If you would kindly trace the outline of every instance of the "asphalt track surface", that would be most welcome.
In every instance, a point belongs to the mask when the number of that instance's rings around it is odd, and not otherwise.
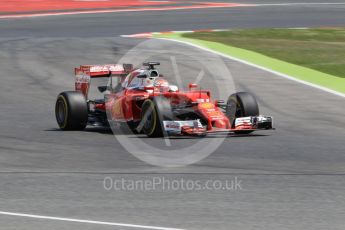
[[[292,27],[339,26],[345,23],[344,5],[291,6],[262,7],[175,11],[102,14],[8,20],[0,20],[0,62],[1,76],[0,93],[2,102],[0,117],[1,138],[0,143],[0,211],[133,224],[191,229],[343,229],[345,225],[344,215],[345,163],[344,144],[345,132],[344,99],[230,60],[224,60],[234,79],[236,90],[245,90],[257,95],[262,113],[274,116],[277,130],[259,134],[239,137],[227,137],[219,148],[210,156],[195,164],[178,168],[155,167],[139,160],[124,150],[109,131],[97,129],[89,129],[83,132],[63,132],[58,130],[53,113],[56,96],[61,91],[73,89],[72,71],[74,66],[85,63],[110,63],[118,60],[130,49],[145,40],[121,38],[117,35],[153,31],[254,27]],[[160,188],[150,191],[107,191],[103,186],[103,181],[106,176],[116,179],[139,180],[151,180],[155,177],[183,180],[233,180],[236,176],[242,183],[242,189],[234,191],[215,190],[209,191],[164,190]],[[98,225],[90,223],[74,223],[58,220],[35,219],[0,214],[0,229],[139,229],[131,227]],[[183,55],[187,51],[211,58],[215,57],[198,49],[166,41],[157,41],[156,45],[167,51],[158,58],[169,63],[169,51],[178,51],[181,55],[175,54],[186,83],[201,68]],[[188,139],[171,139],[172,148],[180,148],[200,140]],[[150,140],[143,138],[146,143],[164,148],[165,139]],[[205,77],[201,83],[213,86],[213,80]],[[171,69],[167,64],[163,68],[167,73],[167,77],[172,76]]]

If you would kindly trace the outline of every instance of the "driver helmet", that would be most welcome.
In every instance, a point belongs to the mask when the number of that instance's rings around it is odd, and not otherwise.
[[[160,90],[158,91],[165,92],[169,91],[169,84],[167,80],[160,78],[156,79],[154,82],[154,86],[158,88]]]

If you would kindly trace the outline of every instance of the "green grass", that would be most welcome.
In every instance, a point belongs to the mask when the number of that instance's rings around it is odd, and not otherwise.
[[[182,38],[195,39],[220,43],[228,46],[235,47],[256,52],[275,59],[312,69],[341,78],[345,78],[345,28],[326,28],[324,29],[255,29],[237,30],[217,32],[202,32],[181,34]]]

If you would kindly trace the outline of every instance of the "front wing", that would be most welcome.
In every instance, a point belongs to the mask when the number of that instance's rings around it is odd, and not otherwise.
[[[258,116],[242,117],[236,119],[234,123],[234,127],[229,129],[221,129],[212,127],[209,131],[206,127],[201,124],[200,120],[193,120],[177,121],[179,120],[171,121],[163,121],[163,127],[165,132],[169,135],[194,135],[196,136],[201,135],[205,135],[208,133],[212,133],[223,132],[227,133],[245,131],[268,130],[273,129],[273,118],[269,116],[263,116],[262,115]]]

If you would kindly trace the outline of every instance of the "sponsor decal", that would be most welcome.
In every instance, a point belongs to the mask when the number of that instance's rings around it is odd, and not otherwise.
[[[164,129],[168,132],[176,132],[180,133],[182,127],[199,128],[203,128],[202,124],[201,124],[200,120],[189,120],[187,121],[163,121],[164,127]]]
[[[98,65],[94,66],[91,66],[90,68],[90,72],[95,72],[112,71],[124,71],[123,65]]]
[[[206,110],[213,109],[214,108],[214,104],[208,102],[204,102],[204,99],[202,99],[204,103],[199,104],[199,108],[202,109],[208,109]],[[199,100],[201,99],[196,99]]]
[[[254,124],[252,122],[252,117],[243,117],[239,118],[236,118],[235,123],[235,127],[237,127],[243,125],[250,125]]]
[[[74,77],[76,77],[75,82],[78,83],[89,83],[90,81],[90,76],[82,73],[83,74],[78,74]]]
[[[180,129],[180,124],[177,122],[167,122],[165,126],[166,129]]]

